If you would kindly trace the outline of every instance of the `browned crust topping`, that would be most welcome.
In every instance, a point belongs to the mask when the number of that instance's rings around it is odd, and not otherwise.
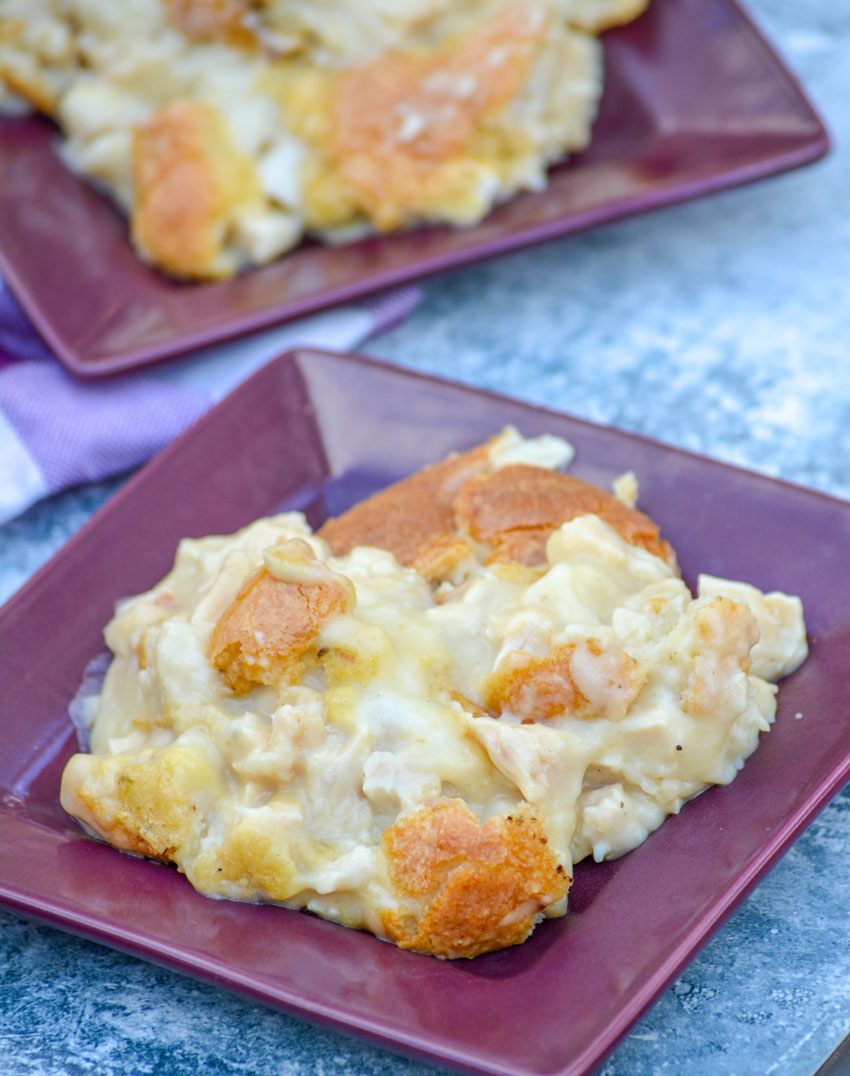
[[[402,565],[415,567],[432,583],[447,579],[473,549],[470,538],[482,548],[488,562],[512,562],[533,566],[545,563],[547,538],[562,524],[588,512],[599,516],[626,540],[675,565],[675,556],[669,544],[661,539],[658,526],[645,514],[628,506],[609,493],[570,475],[521,463],[490,471],[485,445],[429,467],[389,487],[324,524],[319,533],[339,556],[359,545],[371,545],[391,551]]]
[[[480,447],[430,466],[390,486],[352,508],[339,517],[327,521],[317,533],[328,542],[334,555],[343,555],[356,546],[365,545],[374,546],[390,551],[403,566],[412,566],[429,547],[438,550],[457,541],[454,513],[452,505],[455,495],[470,478],[485,471],[488,465],[486,448]]]
[[[75,780],[66,773],[63,777],[61,798],[64,808],[84,820],[113,846],[125,851],[166,862],[178,860],[180,849],[193,840],[203,814],[204,785],[214,786],[215,776],[202,757],[180,746],[154,751],[141,761],[127,764],[118,755],[97,760],[94,780]]]
[[[508,711],[525,723],[546,720],[563,715],[586,718],[604,715],[615,719],[624,715],[642,687],[645,677],[638,662],[619,649],[603,649],[591,639],[580,645],[572,643],[555,647],[544,657],[536,657],[521,651],[513,651],[484,684],[484,704],[498,714]],[[578,651],[587,681],[583,691],[577,684],[574,663]]]
[[[260,191],[252,162],[235,148],[221,112],[202,101],[180,101],[156,111],[148,121],[134,129],[132,163],[136,200],[132,221],[133,238],[139,248],[150,252],[156,262],[177,276],[223,275],[228,269],[219,259],[223,240],[235,204],[249,200]]]
[[[232,604],[219,619],[211,637],[210,660],[223,674],[228,685],[234,692],[245,693],[258,684],[278,685],[296,682],[303,669],[302,658],[324,622],[347,607],[349,596],[343,586],[334,580],[310,584],[285,582],[275,578],[264,568],[254,573],[243,586]]]
[[[549,848],[540,823],[526,806],[507,816],[497,816],[482,824],[461,799],[445,799],[431,802],[397,822],[385,832],[382,843],[392,883],[400,895],[422,902],[421,915],[407,918],[399,913],[384,914],[383,925],[389,937],[402,947],[448,957],[472,957],[488,951],[520,943],[530,934],[542,909],[565,896],[571,881]]]
[[[467,152],[477,126],[517,95],[537,48],[548,29],[541,4],[516,3],[485,25],[431,55],[406,52],[390,53],[340,76],[333,95],[330,151],[346,184],[380,229],[394,229],[406,223],[410,215],[438,200],[441,192],[459,185],[457,164]],[[403,121],[410,116],[411,128],[406,132]]]
[[[412,565],[425,579],[434,584],[449,578],[466,562],[475,556],[474,546],[466,539],[452,534],[441,534],[423,545]]]
[[[616,530],[626,541],[670,562],[674,556],[670,546],[660,538],[658,526],[643,513],[626,505],[611,494],[570,475],[524,464],[514,464],[477,477],[464,485],[455,502],[456,513],[473,538],[491,547],[490,560],[516,560],[528,564],[544,563],[546,540],[555,529],[581,515],[594,513]]]

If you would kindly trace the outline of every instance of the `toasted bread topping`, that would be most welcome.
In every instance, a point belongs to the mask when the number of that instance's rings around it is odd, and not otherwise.
[[[239,211],[260,200],[260,182],[252,161],[238,150],[220,113],[212,106],[196,101],[183,101],[156,111],[147,122],[138,126],[134,132],[132,166],[137,205],[133,216],[133,235],[138,246],[160,265],[181,276],[226,275],[234,265],[224,252],[228,230],[233,227]]]
[[[317,637],[322,623],[344,610],[350,601],[350,589],[334,579],[305,583],[278,579],[265,569],[261,569],[249,579],[215,627],[210,643],[210,658],[214,666],[222,672],[229,687],[237,693],[246,692],[258,684],[277,685],[295,683],[303,671],[302,657]]]
[[[388,936],[402,947],[452,957],[468,957],[521,942],[529,935],[543,910],[565,897],[571,880],[551,850],[541,825],[526,805],[482,824],[461,800],[440,800],[428,803],[389,828],[381,839],[392,883],[404,896],[417,899],[422,909],[418,916],[390,913],[382,920]]]

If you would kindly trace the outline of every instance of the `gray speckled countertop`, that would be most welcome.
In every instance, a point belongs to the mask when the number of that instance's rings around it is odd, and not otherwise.
[[[784,176],[501,259],[426,284],[423,303],[406,323],[368,347],[376,356],[569,411],[848,498],[850,491],[850,222],[846,209],[850,183],[850,10],[829,0],[751,0],[750,8],[803,81],[831,127],[835,149],[824,162]],[[0,912],[0,1075],[188,1076],[208,1072],[246,1076],[360,1076],[433,1071],[60,932]],[[846,790],[824,812],[622,1043],[600,1071],[605,1076],[672,1076],[699,1071],[703,1076],[810,1076],[850,1026],[850,791]],[[45,501],[0,530],[0,601],[22,583],[120,483],[112,481]]]

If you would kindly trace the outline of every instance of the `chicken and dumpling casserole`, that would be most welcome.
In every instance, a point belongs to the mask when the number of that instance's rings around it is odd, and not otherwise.
[[[494,205],[520,191],[544,188],[548,166],[587,146],[603,83],[600,31],[638,16],[647,0],[357,0],[0,0],[0,110],[36,109],[57,121],[63,133],[62,153],[70,167],[108,192],[129,214],[132,241],[141,257],[172,275],[189,278],[226,277],[246,266],[268,262],[294,247],[305,235],[333,242],[435,221],[463,225],[479,221]]]
[[[572,456],[568,444],[552,436],[524,439],[510,427],[483,446],[442,461],[384,490],[313,532],[298,512],[256,521],[235,534],[182,541],[171,573],[149,592],[121,603],[105,634],[113,657],[101,691],[84,706],[90,750],[69,759],[61,791],[63,807],[116,848],[173,864],[207,895],[304,909],[419,951],[446,957],[468,957],[523,941],[542,918],[563,915],[575,862],[622,856],[708,785],[730,783],[775,717],[775,681],[798,666],[808,653],[800,599],[704,575],[694,597],[679,576],[675,554],[653,521],[634,506],[635,477],[620,478],[615,496],[558,470]]]

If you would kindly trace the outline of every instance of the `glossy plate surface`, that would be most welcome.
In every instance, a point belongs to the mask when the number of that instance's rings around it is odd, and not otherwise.
[[[128,245],[125,221],[107,200],[66,171],[55,152],[56,130],[42,120],[0,120],[0,270],[60,359],[79,376],[97,376],[134,367],[395,285],[619,218],[769,175],[817,159],[829,146],[823,126],[793,78],[733,0],[655,0],[635,24],[605,34],[606,87],[592,145],[586,153],[553,171],[545,192],[520,196],[494,211],[481,225],[465,230],[434,228],[372,239],[342,247],[304,246],[276,263],[227,282],[188,285],[173,282],[139,262]]]
[[[245,994],[270,1006],[354,1033],[382,1045],[466,1071],[517,1076],[577,1076],[589,1073],[840,786],[850,772],[850,726],[846,686],[850,679],[850,596],[844,557],[850,545],[850,504],[572,418],[349,355],[300,352],[280,358],[252,378],[136,476],[0,611],[0,903],[13,910]],[[573,474],[605,486],[627,467],[638,473],[642,505],[676,548],[689,583],[700,570],[802,595],[810,631],[811,657],[781,688],[778,721],[732,786],[708,790],[624,859],[604,865],[579,865],[566,918],[544,922],[523,946],[469,961],[445,962],[411,953],[300,912],[206,899],[167,866],[125,856],[87,838],[57,803],[60,773],[75,744],[66,706],[88,661],[103,649],[101,632],[117,598],[149,588],[169,569],[179,537],[227,532],[279,508],[303,508],[313,524],[425,463],[480,442],[510,422],[527,435],[550,431],[567,437],[578,449]]]

